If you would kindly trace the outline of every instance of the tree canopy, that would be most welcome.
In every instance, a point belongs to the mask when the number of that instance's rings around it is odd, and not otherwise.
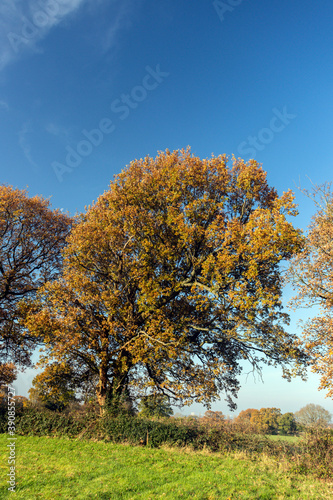
[[[208,405],[224,391],[232,409],[239,386],[238,378],[243,360],[248,360],[256,370],[264,363],[282,366],[284,377],[302,373],[305,356],[298,348],[296,336],[286,332],[283,325],[288,323],[288,316],[281,309],[281,281],[279,264],[299,251],[303,243],[300,231],[295,229],[287,216],[297,215],[292,192],[288,191],[279,197],[275,189],[268,186],[265,173],[257,162],[234,159],[230,167],[226,155],[202,160],[188,150],[160,152],[156,158],[147,157],[133,162],[115,178],[106,192],[77,219],[64,251],[64,264],[61,278],[45,285],[39,292],[39,308],[27,316],[26,326],[31,334],[42,336],[45,343],[44,362],[54,361],[83,366],[98,377],[97,396],[100,406],[104,407],[107,398],[130,390],[159,392],[182,404],[198,401]]]
[[[319,306],[319,314],[303,323],[303,348],[311,358],[312,371],[319,374],[321,378],[319,389],[327,390],[327,396],[333,397],[333,194],[328,183],[322,186],[316,186],[311,193],[304,191],[315,203],[317,211],[312,219],[307,236],[304,251],[293,258],[289,272],[289,280],[298,293],[292,302],[295,307],[306,306],[304,307]]]
[[[36,340],[28,337],[22,330],[20,323],[19,303],[22,299],[34,298],[36,291],[42,284],[55,278],[61,266],[61,250],[64,246],[71,222],[71,218],[57,210],[51,210],[49,201],[37,196],[30,198],[25,190],[14,189],[10,186],[0,185],[0,372],[5,372],[8,379],[8,369],[12,374],[10,378],[15,379],[14,363],[24,366],[29,364],[31,351],[34,347]]]
[[[295,418],[298,423],[304,426],[315,427],[327,427],[331,420],[332,416],[328,410],[319,405],[313,404],[308,404],[295,413]]]

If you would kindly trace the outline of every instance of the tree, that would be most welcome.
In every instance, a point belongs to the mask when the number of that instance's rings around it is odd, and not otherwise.
[[[281,410],[277,408],[261,408],[258,413],[254,415],[251,419],[251,423],[256,427],[259,432],[272,435],[277,434],[279,429],[279,420],[281,417]]]
[[[29,391],[29,398],[32,403],[39,405],[39,404],[49,409],[61,411],[67,407],[72,402],[76,401],[75,394],[76,387],[75,378],[75,374],[70,366],[57,363],[52,363],[45,368],[43,372],[39,373],[32,381],[32,387]]]
[[[17,376],[17,371],[16,366],[12,363],[4,363],[0,364],[0,386],[5,385],[9,385],[13,383]]]
[[[279,434],[286,435],[292,435],[296,433],[297,431],[297,424],[293,413],[289,412],[283,414],[278,417],[278,428]]]
[[[312,218],[305,244],[304,251],[294,258],[290,266],[288,280],[297,291],[297,296],[291,301],[295,308],[302,306],[308,307],[319,306],[319,315],[303,323],[303,348],[311,358],[311,367],[313,372],[317,373],[321,376],[319,389],[327,390],[327,396],[333,397],[333,194],[330,189],[330,183],[325,185],[315,187],[312,193],[305,191],[308,196],[312,198],[317,207],[317,212]]]
[[[49,202],[38,195],[29,199],[27,192],[7,186],[1,185],[0,190],[0,372],[12,370],[14,365],[10,361],[22,366],[29,365],[31,350],[35,348],[36,338],[31,338],[23,332],[19,322],[20,316],[20,300],[25,299],[32,299],[40,286],[46,282],[56,278],[61,264],[61,252],[72,220],[58,210],[52,211]]]
[[[249,408],[249,409],[241,411],[238,416],[234,419],[234,423],[239,427],[240,426],[243,430],[252,431],[258,431],[257,426],[257,415],[259,414],[259,410],[257,409]]]
[[[39,292],[39,304],[34,313],[27,316],[26,326],[31,335],[43,336],[45,344],[45,363],[52,361],[74,363],[86,367],[99,378],[96,392],[102,413],[107,399],[132,390],[143,391],[147,388],[154,392],[166,395],[179,404],[202,402],[208,405],[224,391],[232,409],[239,386],[240,363],[247,359],[256,370],[264,363],[281,366],[285,377],[302,373],[306,357],[296,346],[296,337],[283,329],[289,317],[281,311],[281,281],[279,265],[282,260],[291,258],[302,246],[302,236],[285,217],[297,214],[290,190],[279,197],[275,189],[268,186],[265,171],[252,159],[248,163],[234,159],[231,168],[225,155],[202,160],[187,151],[162,152],[154,159],[149,157],[134,161],[111,183],[110,188],[79,218],[70,235],[64,253],[65,259],[61,278],[45,285]]]
[[[321,406],[313,404],[309,404],[304,407],[294,414],[297,422],[301,425],[307,427],[307,426],[312,427],[327,427],[330,422],[332,417],[331,413]]]
[[[43,371],[35,376],[32,382],[32,387],[29,391],[29,399],[33,404],[43,406],[49,409],[62,411],[72,403],[87,402],[94,398],[96,394],[96,386],[98,381],[91,372],[83,367],[73,364],[70,365],[65,363],[54,362],[46,365]]]
[[[167,397],[167,396],[160,394],[151,394],[142,397],[139,406],[139,415],[146,417],[169,417],[173,415],[173,410]]]
[[[221,429],[225,424],[225,417],[221,411],[213,411],[209,410],[205,412],[204,416],[200,418],[200,424],[203,425],[209,429]]]
[[[202,418],[205,419],[217,422],[224,422],[225,418],[225,417],[221,411],[215,411],[207,410]]]

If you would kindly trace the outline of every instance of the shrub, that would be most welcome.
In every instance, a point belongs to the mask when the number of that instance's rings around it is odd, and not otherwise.
[[[333,431],[329,429],[311,429],[303,436],[301,443],[301,453],[298,458],[298,463],[297,468],[299,472],[310,472],[321,478],[331,478],[333,474]]]
[[[191,428],[179,425],[173,422],[163,422],[122,415],[115,417],[108,415],[103,419],[103,425],[107,438],[115,442],[128,442],[132,444],[136,444],[147,445],[151,447],[157,447],[163,444],[178,445],[182,446],[189,445],[195,441],[195,431]]]

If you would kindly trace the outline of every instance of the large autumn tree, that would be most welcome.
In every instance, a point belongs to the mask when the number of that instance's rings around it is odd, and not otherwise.
[[[16,377],[15,365],[29,365],[31,352],[36,344],[36,339],[28,336],[22,329],[20,322],[19,304],[22,299],[33,299],[38,288],[43,284],[56,278],[61,266],[62,257],[61,252],[66,240],[71,222],[70,218],[58,210],[51,210],[49,201],[39,196],[29,197],[26,191],[17,189],[4,185],[0,185],[0,379],[6,383],[12,382]]]
[[[306,195],[314,201],[317,211],[313,217],[308,232],[303,252],[293,258],[289,271],[289,280],[298,293],[291,302],[295,308],[316,306],[318,311],[317,315],[302,323],[304,348],[311,358],[312,371],[321,375],[320,389],[326,390],[329,397],[333,397],[333,195],[330,184],[325,184],[321,186],[314,186],[313,191],[302,190]]]
[[[81,217],[71,233],[66,250],[62,278],[48,284],[40,292],[40,311],[28,318],[27,327],[31,333],[45,337],[44,363],[57,361],[86,367],[98,376],[97,395],[100,406],[104,407],[107,397],[119,396],[134,387],[139,391],[163,393],[183,404],[198,400],[208,405],[224,391],[232,408],[239,386],[238,378],[243,360],[247,360],[257,369],[263,363],[282,366],[284,376],[289,377],[292,369],[299,374],[305,357],[297,348],[295,337],[284,330],[283,325],[289,319],[281,310],[281,283],[279,267],[280,262],[293,256],[302,246],[302,237],[286,217],[297,213],[290,190],[279,197],[275,189],[268,186],[265,173],[255,161],[234,160],[230,167],[225,155],[202,160],[187,151],[162,152],[155,158],[148,157],[134,161],[112,181],[110,187]]]

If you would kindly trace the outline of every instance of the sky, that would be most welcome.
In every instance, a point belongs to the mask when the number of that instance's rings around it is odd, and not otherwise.
[[[333,4],[330,0],[228,0],[222,1],[200,0],[2,0],[0,7],[0,126],[1,182],[51,199],[53,207],[74,213],[80,212],[108,188],[109,182],[133,159],[156,155],[158,151],[191,147],[193,153],[203,158],[221,154],[257,160],[267,172],[268,181],[280,194],[290,188],[294,190],[300,213],[294,225],[305,230],[316,208],[296,187],[311,188],[311,182],[319,184],[332,179],[333,98],[333,32],[332,28]],[[264,369],[264,384],[244,375],[238,399],[238,410],[275,406],[285,411],[295,411],[308,403],[320,404],[333,413],[333,403],[317,390],[319,378],[310,374],[307,384],[298,380],[288,383],[282,380],[280,370]],[[29,370],[17,379],[17,392],[25,396],[34,373]],[[291,331],[297,331],[297,319],[309,317],[309,310],[292,313]],[[228,414],[228,407],[222,396],[211,408]],[[198,404],[183,412],[204,412]]]

